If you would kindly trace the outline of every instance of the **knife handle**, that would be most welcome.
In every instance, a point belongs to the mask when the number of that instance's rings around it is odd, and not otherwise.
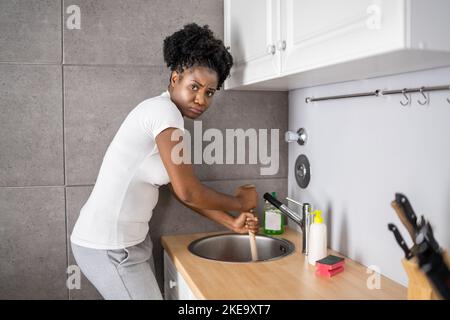
[[[396,193],[395,195],[395,199],[400,206],[402,207],[405,214],[410,220],[414,227],[415,226],[417,225],[417,217],[407,197],[404,195],[400,193]]]
[[[414,226],[413,226],[408,218],[407,218],[402,206],[398,204],[396,200],[395,200],[391,202],[391,205],[395,211],[398,216],[400,220],[406,228],[412,239],[415,245],[416,241],[416,235]]]
[[[408,247],[406,243],[403,238],[398,229],[394,224],[390,223],[388,225],[388,229],[393,232],[395,238],[398,244],[401,248],[403,251],[405,255],[405,258],[409,260],[412,256],[412,252],[411,251]]]

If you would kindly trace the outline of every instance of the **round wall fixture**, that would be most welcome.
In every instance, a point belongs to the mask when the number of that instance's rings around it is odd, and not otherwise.
[[[304,128],[300,128],[297,132],[287,131],[285,134],[285,141],[289,143],[289,142],[293,142],[295,141],[300,145],[305,145],[307,141],[307,137],[308,137],[305,129]]]
[[[308,185],[310,181],[311,174],[310,173],[310,164],[308,159],[305,154],[301,154],[296,159],[294,171],[296,180],[298,185],[302,188],[306,188]]]

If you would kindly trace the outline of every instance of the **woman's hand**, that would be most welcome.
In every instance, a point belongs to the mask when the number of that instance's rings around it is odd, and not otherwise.
[[[242,212],[239,216],[235,218],[233,225],[233,230],[234,232],[243,234],[245,233],[252,232],[256,234],[259,230],[259,224],[258,219],[253,213],[249,212]]]
[[[245,212],[257,207],[258,201],[258,194],[257,194],[255,186],[251,184],[247,184],[241,186],[237,188],[236,192],[236,196],[239,201],[241,205],[241,210],[239,211]]]

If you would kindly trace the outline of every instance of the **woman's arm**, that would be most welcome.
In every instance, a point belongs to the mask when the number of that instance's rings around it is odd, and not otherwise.
[[[237,189],[236,196],[232,196],[218,192],[202,184],[195,175],[191,164],[187,163],[176,164],[172,159],[172,149],[180,143],[183,143],[183,136],[173,142],[171,137],[176,128],[167,128],[157,135],[156,142],[161,158],[168,173],[174,192],[183,203],[191,207],[199,209],[207,209],[227,211],[249,211],[257,206],[257,194],[254,186],[242,186]],[[183,150],[176,156],[183,157]]]
[[[179,202],[195,211],[203,216],[224,226],[230,230],[237,233],[247,233],[250,231],[254,233],[258,233],[259,229],[258,219],[252,213],[248,212],[243,212],[236,218],[230,214],[226,212],[218,210],[206,209],[201,209],[192,207],[183,202],[176,194],[171,184],[168,184],[169,188],[175,197]]]

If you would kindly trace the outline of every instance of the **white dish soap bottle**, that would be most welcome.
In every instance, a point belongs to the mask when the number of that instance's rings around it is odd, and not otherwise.
[[[314,265],[317,261],[326,257],[327,255],[327,226],[323,223],[323,219],[321,215],[321,210],[316,210],[311,213],[314,217],[314,222],[310,225],[309,240],[309,245],[308,260],[309,264]]]

